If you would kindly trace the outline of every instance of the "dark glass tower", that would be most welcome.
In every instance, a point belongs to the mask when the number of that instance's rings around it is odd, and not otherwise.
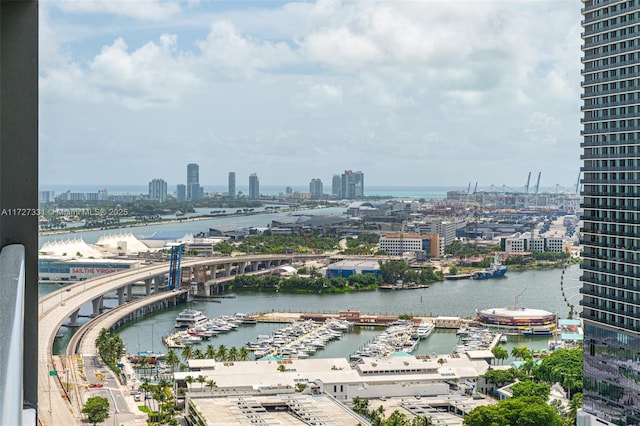
[[[254,173],[249,176],[249,199],[255,200],[259,199],[260,194],[259,187],[259,178],[256,173]]]
[[[235,198],[236,194],[236,176],[235,172],[229,172],[228,177],[228,196],[231,198]]]
[[[583,187],[584,209],[582,235],[583,252],[582,299],[584,326],[584,413],[578,420],[579,425],[611,424],[622,425],[640,425],[640,78],[640,1],[583,0],[583,108]]]
[[[195,200],[199,200],[200,198],[199,171],[199,165],[194,163],[187,164],[187,176],[186,193],[186,197],[188,201]]]

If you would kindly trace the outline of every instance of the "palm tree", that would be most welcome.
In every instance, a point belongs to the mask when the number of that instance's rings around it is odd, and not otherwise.
[[[188,386],[188,390],[190,390],[191,385],[194,381],[194,378],[190,375],[189,375],[184,378],[184,379]]]
[[[203,386],[206,382],[206,378],[202,375],[199,375],[196,379],[197,382],[200,383],[201,387],[201,392],[203,388]]]
[[[447,360],[443,358],[439,358],[437,362],[438,362],[439,365],[440,363],[441,368],[447,361]]]
[[[583,401],[583,393],[576,393],[570,401],[569,406],[568,416],[569,424],[574,424],[577,414],[577,410],[582,407]]]
[[[227,360],[230,361],[236,361],[238,358],[238,352],[236,347],[234,346],[232,346],[229,350],[227,356]]]
[[[176,366],[179,365],[180,361],[174,349],[169,349],[166,354],[165,359],[168,364],[172,367],[172,372],[174,371]]]
[[[192,352],[192,358],[195,359],[202,359],[204,358],[204,354],[199,348],[195,348]]]
[[[193,351],[190,345],[186,345],[182,350],[181,354],[183,359],[186,361],[193,358],[192,353],[194,352]]]
[[[531,352],[527,347],[523,345],[524,346],[516,347],[512,348],[511,355],[515,357],[517,359],[519,358],[523,360],[527,358],[531,358],[532,356]]]
[[[369,400],[358,397],[354,397],[356,398],[353,398],[353,411],[357,413],[366,416],[370,415],[369,414]]]
[[[227,349],[225,345],[220,345],[217,350],[216,357],[217,360],[222,362],[227,360]]]
[[[496,346],[491,350],[495,358],[495,359],[500,360],[502,364],[506,358],[507,359],[509,355],[508,351],[502,347],[500,346]]]
[[[207,345],[205,353],[207,359],[215,359],[216,354],[216,350],[214,346],[212,344],[208,344],[210,345]]]
[[[143,390],[144,394],[144,402],[146,408],[147,406],[147,394],[150,390],[152,385],[150,385],[149,381],[145,379],[144,383],[140,385],[140,388]]]
[[[156,420],[159,420],[161,418],[162,410],[162,404],[166,399],[166,395],[163,389],[162,388],[161,390],[159,386],[154,386],[152,390],[152,397],[155,402],[156,400]]]
[[[562,384],[565,389],[567,389],[568,393],[568,398],[570,401],[572,397],[571,393],[572,389],[574,389],[576,385],[576,380],[574,376],[570,374],[568,374],[564,376]]]
[[[248,360],[251,352],[244,346],[242,346],[239,351],[238,354],[238,358],[240,361],[244,361]]]
[[[211,393],[214,390],[212,389],[217,387],[217,382],[212,379],[211,379],[206,382],[206,385],[210,390]]]

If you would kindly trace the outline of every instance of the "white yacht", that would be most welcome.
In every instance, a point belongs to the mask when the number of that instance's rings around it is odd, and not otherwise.
[[[208,319],[202,312],[198,310],[188,309],[184,309],[178,316],[176,320],[175,328],[192,328],[203,325]]]
[[[430,334],[434,331],[435,327],[435,324],[431,322],[426,321],[422,321],[418,326],[417,329],[417,333],[419,338],[421,339],[425,339],[430,336]]]

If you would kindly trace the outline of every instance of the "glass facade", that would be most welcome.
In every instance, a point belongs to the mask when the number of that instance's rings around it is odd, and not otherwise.
[[[584,352],[584,411],[602,420],[618,425],[640,425],[640,388],[638,384],[640,362],[640,78],[640,0],[583,0],[582,112],[583,186],[583,226],[582,231],[583,257],[582,290],[582,315],[585,325]]]

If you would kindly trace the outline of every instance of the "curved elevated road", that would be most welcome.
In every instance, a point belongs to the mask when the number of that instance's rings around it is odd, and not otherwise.
[[[56,384],[55,376],[51,376],[50,372],[56,370],[52,353],[53,344],[56,334],[65,321],[82,306],[103,295],[130,284],[169,273],[169,262],[158,265],[153,265],[134,270],[109,275],[76,283],[41,298],[39,302],[39,310],[38,385],[39,396],[38,417],[43,425],[55,425],[62,424],[67,425],[82,424],[80,410],[78,402],[72,405],[66,401],[60,388]],[[246,256],[215,258],[182,259],[181,268],[199,265],[215,265],[229,263],[244,263],[274,261],[285,261],[290,262],[294,259],[317,258],[323,255],[251,255]],[[167,298],[171,293],[164,292]],[[163,295],[154,295],[159,298]],[[72,371],[69,377],[73,377]]]

